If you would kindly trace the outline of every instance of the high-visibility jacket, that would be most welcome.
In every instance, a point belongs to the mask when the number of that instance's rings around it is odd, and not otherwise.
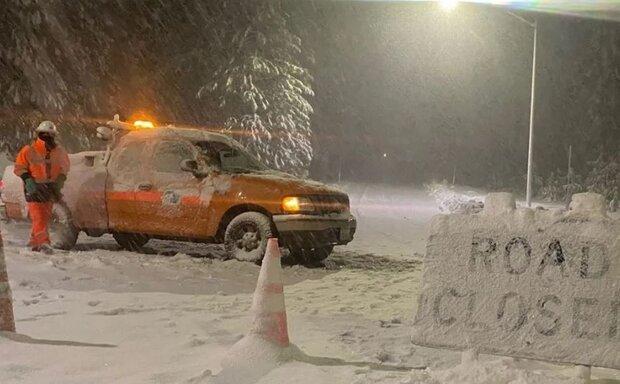
[[[53,149],[48,149],[44,141],[37,138],[35,142],[22,148],[16,159],[14,169],[14,173],[23,179],[30,177],[41,186],[39,196],[33,196],[31,200],[27,194],[26,201],[49,201],[47,190],[52,190],[53,183],[57,180],[60,175],[68,175],[70,164],[68,156],[65,150],[57,144]]]

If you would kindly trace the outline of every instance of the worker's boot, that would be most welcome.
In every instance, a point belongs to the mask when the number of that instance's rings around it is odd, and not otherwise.
[[[50,255],[54,253],[53,248],[48,244],[43,244],[41,245],[32,247],[32,251],[37,252],[39,252]]]
[[[54,252],[53,248],[48,244],[43,244],[41,247],[41,251],[42,253],[50,255],[54,253]]]

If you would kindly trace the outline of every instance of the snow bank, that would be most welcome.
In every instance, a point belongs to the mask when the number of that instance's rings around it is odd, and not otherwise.
[[[262,377],[277,367],[295,359],[300,353],[299,349],[291,343],[288,347],[283,348],[265,340],[258,335],[250,333],[233,346],[221,363],[223,369],[217,376],[209,377],[205,383],[222,384],[251,384],[255,383]]]
[[[573,195],[569,209],[570,209],[569,216],[581,216],[587,220],[588,216],[599,217],[599,218],[606,217],[606,210],[607,212],[606,202],[604,196],[594,193],[587,192],[589,193],[581,193]]]
[[[507,358],[503,358],[489,361],[481,361],[477,360],[465,361],[458,365],[444,370],[427,369],[423,371],[414,371],[409,379],[402,381],[402,384],[462,384],[466,383],[485,384],[557,384],[561,383],[572,384],[585,384],[585,380],[583,379],[561,375],[554,371],[525,369],[518,366],[513,359]]]
[[[431,196],[436,200],[439,210],[444,213],[471,213],[480,212],[484,205],[482,202],[482,196],[472,191],[459,191],[453,186],[437,183],[436,183],[426,185],[426,189]]]

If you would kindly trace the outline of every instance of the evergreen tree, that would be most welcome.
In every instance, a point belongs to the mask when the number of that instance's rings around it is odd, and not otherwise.
[[[302,54],[301,39],[289,29],[289,17],[284,11],[280,2],[266,1],[250,2],[223,2],[214,23],[216,34],[216,45],[209,55],[219,57],[217,68],[210,81],[199,90],[198,97],[210,96],[217,98],[225,120],[225,129],[230,132],[263,162],[278,169],[289,171],[298,174],[305,174],[312,158],[310,119],[313,109],[308,100],[314,94],[311,85],[312,78],[307,69],[302,66]]]
[[[611,157],[607,159],[602,155],[596,160],[588,163],[591,168],[585,182],[588,191],[595,192],[603,195],[610,202],[617,194],[620,190],[620,156]]]
[[[577,59],[576,70],[566,98],[565,114],[569,117],[565,120],[570,124],[568,132],[557,131],[563,135],[570,135],[567,142],[575,144],[573,153],[576,167],[578,172],[587,172],[589,167],[587,162],[596,159],[599,155],[610,156],[620,151],[620,111],[618,107],[620,100],[620,72],[617,67],[620,59],[620,28],[606,23],[600,22],[589,24],[587,30],[588,42],[588,54]]]

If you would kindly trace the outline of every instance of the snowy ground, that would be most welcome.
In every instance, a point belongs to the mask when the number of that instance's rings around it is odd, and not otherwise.
[[[196,383],[208,381],[209,372],[218,373],[223,355],[249,328],[249,308],[259,266],[249,263],[217,260],[220,247],[153,241],[143,254],[120,251],[110,236],[96,239],[81,237],[78,250],[49,257],[31,253],[24,248],[27,227],[22,224],[9,224],[2,227],[19,334],[0,338],[0,383]],[[347,247],[338,247],[325,268],[285,267],[285,292],[291,340],[306,354],[304,359],[282,365],[261,378],[259,383],[547,383],[564,382],[572,369],[540,363],[483,357],[483,362],[459,365],[461,354],[418,347],[409,342],[409,332],[415,308],[428,221],[437,211],[435,202],[425,192],[411,188],[348,185],[343,187],[350,193],[359,228],[355,240]],[[620,372],[607,370],[593,370],[598,383],[620,382]],[[418,367],[430,367],[427,371],[411,370]]]

